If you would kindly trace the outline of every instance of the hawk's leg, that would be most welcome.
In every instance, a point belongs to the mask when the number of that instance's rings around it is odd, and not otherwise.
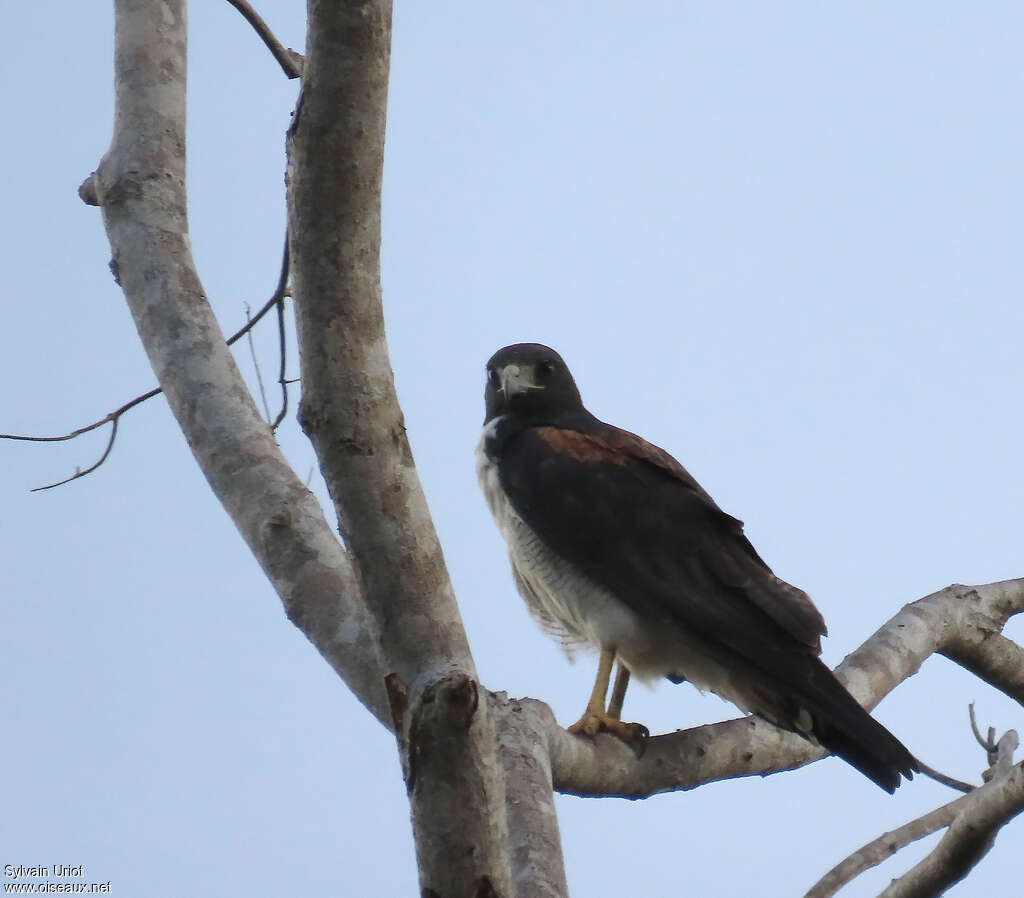
[[[627,671],[621,665],[612,698],[612,704],[606,712],[605,707],[605,700],[615,658],[615,650],[610,648],[601,648],[596,680],[586,710],[579,720],[567,729],[573,734],[594,736],[601,732],[608,732],[628,743],[642,743],[648,735],[647,727],[636,723],[622,723],[619,717],[629,676]]]
[[[630,671],[620,661],[617,669],[611,697],[608,704],[607,712],[609,717],[617,720],[621,720],[621,714],[625,696],[630,680]]]

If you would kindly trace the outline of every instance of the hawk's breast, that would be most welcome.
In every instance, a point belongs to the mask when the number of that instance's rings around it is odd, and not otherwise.
[[[499,438],[504,419],[499,416],[486,425],[476,452],[476,463],[478,478],[488,506],[507,545],[516,584],[531,613],[545,631],[558,638],[569,655],[577,648],[588,647],[617,646],[625,658],[629,645],[651,644],[640,621],[628,606],[552,550],[518,514],[501,482],[500,471]],[[664,676],[667,672],[659,661],[655,670],[634,670],[640,677]]]

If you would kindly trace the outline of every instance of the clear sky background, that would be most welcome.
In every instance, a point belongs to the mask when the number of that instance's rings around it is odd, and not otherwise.
[[[488,687],[548,700],[564,724],[579,716],[593,678],[592,658],[570,665],[531,621],[515,592],[501,541],[476,487],[472,455],[482,419],[483,363],[501,344],[545,341],[565,355],[592,411],[669,449],[734,516],[778,574],[809,590],[830,624],[824,657],[835,665],[905,603],[954,582],[981,583],[1024,575],[1021,395],[1024,261],[1024,4],[927,2],[836,4],[402,3],[396,9],[384,211],[384,285],[392,360],[416,458],[448,560],[481,677]],[[415,895],[417,880],[395,746],[293,626],[202,477],[160,398],[130,412],[109,462],[94,475],[49,493],[27,492],[94,461],[106,435],[53,446],[0,443],[0,709],[0,864],[84,864],[84,881],[109,881],[119,896]],[[6,315],[0,333],[0,431],[58,433],[92,421],[154,384],[120,291],[110,277],[100,214],[74,192],[108,145],[112,121],[112,14],[108,4],[40,1],[9,6],[0,81],[8,128],[0,147],[6,198],[1,242]],[[577,896],[795,896],[861,843],[954,797],[947,789],[917,779],[891,798],[837,759],[792,773],[638,801],[558,799],[570,887]],[[297,90],[227,3],[204,0],[191,5],[189,180],[193,245],[204,285],[228,333],[273,292],[284,229],[284,134]],[[881,705],[876,715],[926,762],[973,781],[985,762],[967,727],[967,703],[975,698],[982,725],[1024,729],[1022,708],[937,657]],[[668,684],[630,693],[626,714],[661,732],[736,715],[729,704]],[[958,896],[1006,893],[1019,887],[1024,820],[1014,822]],[[257,4],[286,46],[304,45],[303,4],[266,0]],[[297,471],[323,496],[312,452],[291,416],[278,434]],[[932,838],[842,893],[872,896],[934,843]],[[277,369],[273,325],[254,337],[265,378]],[[248,347],[236,353],[251,377]]]

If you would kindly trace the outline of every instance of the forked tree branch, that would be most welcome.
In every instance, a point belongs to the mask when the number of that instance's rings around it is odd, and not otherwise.
[[[931,873],[914,874],[921,868],[921,863],[889,888],[920,889],[928,886],[924,891],[910,891],[905,894],[936,895],[960,878],[980,860],[984,853],[977,851],[976,835],[980,816],[987,816],[986,831],[992,839],[996,829],[1004,825],[1020,812],[1024,798],[1024,779],[1013,774],[1012,755],[1016,747],[1016,733],[1010,730],[997,746],[993,774],[1000,782],[995,786],[992,780],[969,793],[867,843],[828,872],[806,893],[805,898],[829,898],[862,873],[880,864],[908,845],[941,829],[951,826],[951,832],[929,856],[932,860],[927,866]],[[959,854],[959,863],[945,862],[955,854]],[[903,895],[899,890],[891,895]]]
[[[1016,732],[1010,731],[1002,738],[992,779],[983,786],[960,799],[961,804],[946,833],[932,852],[905,874],[891,883],[879,898],[928,898],[942,894],[951,886],[965,878],[992,847],[998,830],[1024,810],[1024,764],[1013,764],[1012,757],[1018,741]]]
[[[964,795],[957,799],[878,837],[865,845],[832,869],[807,892],[804,898],[829,898],[862,873],[880,864],[910,844],[948,826],[967,802],[969,795]]]
[[[37,492],[44,491],[58,487],[85,476],[98,469],[107,460],[111,453],[118,434],[118,427],[120,416],[124,412],[118,412],[112,417],[108,416],[111,427],[106,447],[96,462],[85,468],[77,468],[74,474],[62,480],[39,487],[33,488],[30,492]],[[18,436],[0,435],[0,438],[15,439],[31,439]],[[151,391],[147,396],[155,395],[157,391]]]

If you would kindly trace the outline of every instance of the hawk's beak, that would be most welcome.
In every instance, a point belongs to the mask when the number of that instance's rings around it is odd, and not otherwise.
[[[504,367],[500,372],[501,388],[507,399],[517,394],[525,393],[531,390],[544,389],[538,384],[533,380],[534,367],[529,365],[521,367],[515,364],[511,364]]]

